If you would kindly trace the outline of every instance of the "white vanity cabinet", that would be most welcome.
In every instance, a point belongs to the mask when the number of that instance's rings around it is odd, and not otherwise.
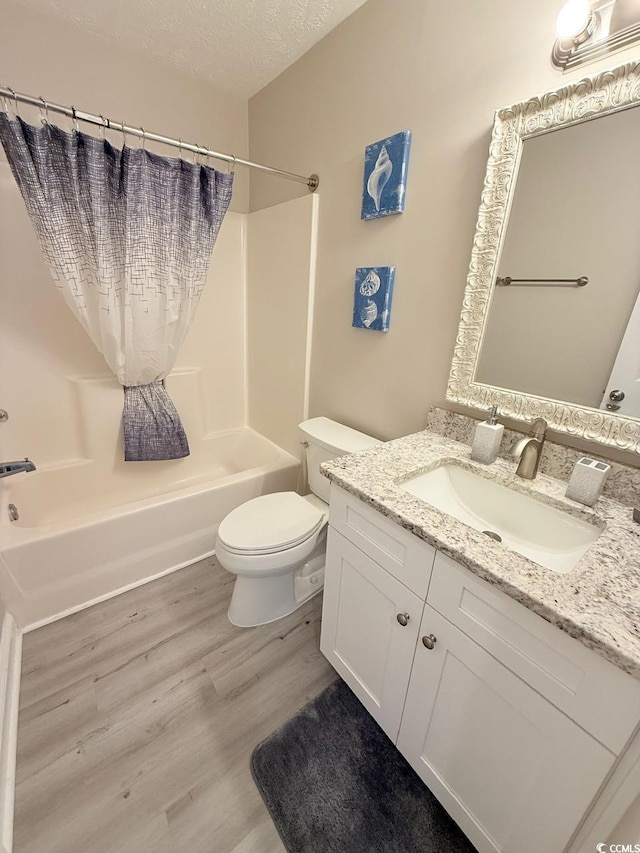
[[[511,851],[515,853],[562,852],[614,761],[614,755],[434,609],[426,605],[420,635],[438,637],[433,650],[426,650],[420,642],[416,653],[397,746],[422,779],[481,851]]]
[[[503,593],[352,496],[332,484],[321,647],[327,658],[481,853],[563,853],[640,721],[640,684]]]
[[[321,648],[334,667],[390,738],[395,742],[399,731],[424,604],[419,598],[337,532],[331,530],[326,557],[331,565],[331,579],[325,583]]]

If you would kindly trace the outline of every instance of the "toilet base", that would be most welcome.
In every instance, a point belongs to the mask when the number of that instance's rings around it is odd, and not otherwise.
[[[324,554],[321,560],[311,560],[295,572],[261,578],[237,576],[232,597],[228,611],[228,618],[231,623],[239,627],[255,627],[273,622],[290,614],[323,589],[324,581]]]

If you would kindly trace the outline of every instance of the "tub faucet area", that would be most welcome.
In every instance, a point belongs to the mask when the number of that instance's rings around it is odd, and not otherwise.
[[[0,478],[8,477],[15,474],[35,471],[36,467],[34,463],[26,457],[24,460],[12,461],[13,462],[0,463]]]

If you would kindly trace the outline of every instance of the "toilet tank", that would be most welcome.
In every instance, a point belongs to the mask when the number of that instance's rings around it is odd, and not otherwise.
[[[302,422],[299,427],[307,444],[306,450],[307,474],[311,491],[327,503],[329,502],[330,481],[320,473],[319,468],[320,463],[340,456],[383,444],[381,441],[325,417],[317,417]]]

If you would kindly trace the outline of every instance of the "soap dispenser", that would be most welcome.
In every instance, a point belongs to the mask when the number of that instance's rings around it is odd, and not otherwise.
[[[497,406],[493,406],[489,414],[489,418],[484,422],[479,423],[476,428],[471,451],[471,459],[484,464],[492,464],[497,459],[504,430],[504,426],[498,422]]]

